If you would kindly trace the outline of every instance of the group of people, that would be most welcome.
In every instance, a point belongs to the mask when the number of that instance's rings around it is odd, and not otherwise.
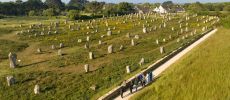
[[[123,99],[123,93],[127,90],[125,89],[129,89],[130,93],[133,93],[133,89],[135,89],[136,92],[139,86],[142,86],[143,87],[148,84],[152,82],[153,80],[153,75],[151,71],[150,72],[143,74],[144,73],[137,75],[139,76],[137,76],[132,80],[130,82],[126,82],[126,79],[122,84],[120,90],[120,94]]]

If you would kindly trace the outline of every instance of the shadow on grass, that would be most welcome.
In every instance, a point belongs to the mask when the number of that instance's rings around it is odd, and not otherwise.
[[[29,64],[25,65],[19,65],[18,68],[26,67],[29,66],[38,64],[50,61],[48,60],[43,60],[45,61],[41,61]]]

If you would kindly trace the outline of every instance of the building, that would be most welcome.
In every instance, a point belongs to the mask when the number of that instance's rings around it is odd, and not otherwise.
[[[165,8],[160,5],[160,6],[155,8],[153,11],[157,13],[162,13],[160,14],[165,13],[169,13],[169,10]]]

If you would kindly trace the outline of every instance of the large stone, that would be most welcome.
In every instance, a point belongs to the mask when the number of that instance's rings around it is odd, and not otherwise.
[[[143,29],[143,33],[147,33],[147,28],[145,26]]]
[[[84,67],[86,73],[90,72],[89,71],[89,64],[85,64]]]
[[[56,49],[55,45],[52,45],[51,48],[52,50]]]
[[[62,50],[60,48],[58,51],[58,55],[61,56],[63,55]]]
[[[126,73],[131,73],[130,66],[126,66]]]
[[[36,84],[34,88],[34,94],[40,94],[40,89],[39,85]]]
[[[108,52],[109,54],[113,53],[113,45],[109,45],[108,48]]]
[[[145,63],[145,59],[143,58],[142,57],[139,63],[140,67],[141,66]]]
[[[41,48],[38,48],[37,51],[37,53],[42,53],[42,52]]]
[[[107,34],[107,36],[111,36],[112,35],[112,31],[108,31]]]
[[[157,46],[159,44],[159,40],[157,38],[156,42]]]
[[[17,64],[17,55],[15,54],[10,52],[8,56],[9,58],[10,64],[10,68],[16,68]]]
[[[7,81],[7,85],[10,86],[16,83],[16,81],[14,77],[12,76],[8,76],[6,77]]]
[[[131,40],[131,45],[134,46],[136,45],[134,39]]]
[[[93,52],[89,52],[89,59],[94,59],[94,55]]]
[[[60,43],[59,47],[62,48],[64,47],[64,44],[62,43]]]
[[[160,47],[160,52],[161,54],[165,53],[164,47]]]
[[[123,47],[125,46],[121,45],[119,50],[121,51],[125,48]]]

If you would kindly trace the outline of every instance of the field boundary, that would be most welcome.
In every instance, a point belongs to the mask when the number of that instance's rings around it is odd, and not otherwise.
[[[194,44],[198,41],[203,37],[207,35],[215,29],[212,28],[202,33],[201,34],[199,37],[197,37],[190,41],[186,43],[182,46],[171,52],[167,55],[158,60],[154,63],[152,64],[148,67],[142,71],[135,75],[129,79],[128,78],[127,83],[130,83],[133,79],[134,81],[135,77],[141,75],[139,74],[144,74],[149,72],[152,71],[156,70],[156,69],[168,61],[172,58],[176,56],[175,55],[179,54],[179,53],[188,48],[190,49],[189,47]],[[119,97],[120,92],[119,94],[120,91],[119,91],[121,87],[122,86],[117,86],[117,87],[107,93],[99,98],[98,100],[110,100],[116,98],[118,95]],[[128,87],[124,87],[127,89],[128,89]],[[156,76],[158,75],[153,75]],[[161,71],[163,71],[162,69]]]

